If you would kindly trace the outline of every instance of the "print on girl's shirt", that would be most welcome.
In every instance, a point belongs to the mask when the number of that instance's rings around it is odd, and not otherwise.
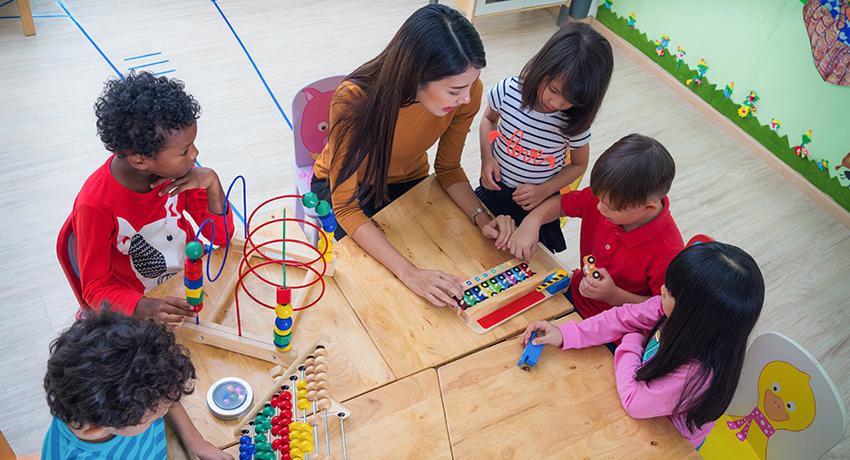
[[[497,130],[491,131],[488,136],[491,145],[498,137],[508,145],[508,154],[529,164],[540,165],[545,161],[549,163],[549,168],[554,168],[555,164],[555,158],[551,155],[544,155],[540,150],[532,148],[528,149],[521,146],[520,143],[525,135],[521,129],[516,129],[510,139],[509,139]]]
[[[137,230],[126,220],[121,217],[115,216],[118,223],[117,248],[121,253],[129,256],[133,270],[139,280],[144,286],[146,291],[164,282],[179,272],[183,267],[183,260],[186,241],[185,232],[177,225],[180,217],[176,210],[177,196],[167,198],[165,205],[166,214],[164,218],[148,224]]]

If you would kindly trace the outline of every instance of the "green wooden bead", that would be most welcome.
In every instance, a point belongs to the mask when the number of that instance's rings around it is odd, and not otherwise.
[[[323,217],[327,216],[330,212],[331,208],[330,204],[327,201],[321,200],[316,207],[316,212],[319,217]]]
[[[185,253],[188,258],[193,261],[198,259],[203,256],[204,249],[202,244],[197,241],[192,241],[187,244],[185,249]]]
[[[302,202],[303,206],[310,209],[316,207],[319,202],[319,198],[315,193],[311,192],[306,192],[302,198]]]

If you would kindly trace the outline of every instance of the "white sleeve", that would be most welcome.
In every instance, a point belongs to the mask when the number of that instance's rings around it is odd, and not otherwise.
[[[498,113],[502,113],[502,103],[504,99],[507,79],[503,79],[497,83],[494,87],[490,89],[487,94],[487,101],[489,106],[491,110]]]
[[[569,136],[568,140],[570,148],[576,148],[581,147],[588,144],[591,138],[591,131],[589,128],[587,131],[577,134],[578,135]]]

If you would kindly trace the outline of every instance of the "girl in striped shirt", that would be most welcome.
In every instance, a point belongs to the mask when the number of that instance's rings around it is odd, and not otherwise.
[[[527,63],[518,77],[510,77],[500,81],[487,94],[488,103],[479,128],[482,161],[481,182],[475,193],[494,215],[509,214],[518,226],[527,214],[544,200],[580,178],[585,171],[589,161],[590,128],[608,87],[613,67],[612,49],[608,41],[588,25],[581,23],[568,23],[550,38],[540,51]],[[567,245],[556,219],[540,228],[540,241],[553,252],[563,251]]]

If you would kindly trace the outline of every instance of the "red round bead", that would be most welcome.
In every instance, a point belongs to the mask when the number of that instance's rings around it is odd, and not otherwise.
[[[279,436],[281,433],[281,426],[279,425],[273,425],[271,429],[271,434],[274,436]]]
[[[274,439],[271,444],[272,448],[275,450],[280,450],[282,446],[283,443],[281,439]]]
[[[279,408],[280,403],[280,399],[277,397],[272,397],[270,401],[271,406],[275,408]]]
[[[291,400],[291,393],[287,392],[282,392],[279,397],[285,400]]]
[[[278,415],[271,418],[271,422],[273,426],[278,425],[280,425],[282,422],[282,416]]]
[[[291,458],[290,453],[283,449],[280,458],[280,460],[291,460]]]

